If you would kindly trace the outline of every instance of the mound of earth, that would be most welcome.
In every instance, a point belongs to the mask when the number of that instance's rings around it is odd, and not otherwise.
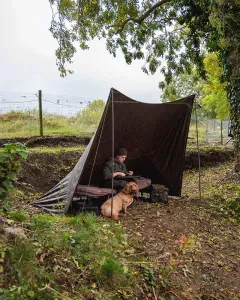
[[[25,145],[30,148],[39,147],[45,146],[43,147],[70,147],[82,145],[86,145],[89,143],[90,139],[90,135],[85,135],[87,136],[47,136],[41,137],[37,136],[29,137],[9,138],[4,138],[0,139],[0,147],[7,143],[13,143],[20,142],[25,144]]]
[[[72,170],[82,154],[83,153],[79,151],[75,151],[67,152],[63,151],[58,153],[30,153],[26,161],[22,160],[20,173],[19,171],[18,175],[17,180],[15,184],[18,188],[26,191],[33,192],[44,193],[54,186]]]
[[[225,148],[219,147],[221,148],[215,147],[216,148],[209,147],[202,150],[200,148],[200,166],[203,167],[215,166],[215,165],[234,159],[234,152],[233,148]],[[199,166],[199,159],[197,150],[188,150],[190,151],[186,151],[184,163],[184,168],[185,170],[189,169],[198,168]]]

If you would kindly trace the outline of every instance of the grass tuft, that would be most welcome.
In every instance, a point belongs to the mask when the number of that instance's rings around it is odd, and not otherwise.
[[[8,214],[9,218],[15,221],[19,222],[23,222],[27,220],[28,219],[28,215],[24,212],[20,210],[18,211],[9,211]]]

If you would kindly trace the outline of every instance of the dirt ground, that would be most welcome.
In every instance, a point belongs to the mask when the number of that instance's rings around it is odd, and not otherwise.
[[[183,184],[183,198],[170,198],[167,205],[145,203],[136,201],[129,210],[127,216],[120,219],[129,235],[128,239],[136,249],[135,258],[144,254],[157,270],[158,277],[167,279],[168,285],[165,289],[165,293],[173,294],[173,299],[240,299],[240,254],[239,250],[240,242],[240,226],[234,220],[227,218],[220,208],[227,193],[231,196],[234,192],[233,186],[239,182],[239,176],[232,173],[233,163],[223,164],[202,172],[202,190],[203,198],[199,200],[198,187],[198,175],[196,171],[185,172]],[[157,293],[161,293],[161,279],[153,298],[158,299]],[[222,192],[226,187],[230,187],[228,191]]]
[[[28,157],[26,161],[22,160],[21,169],[17,177],[17,181],[15,184],[17,187],[27,192],[33,192],[44,193],[54,186],[72,170],[82,154],[82,151],[75,151],[67,152],[63,151],[58,153],[29,153]]]
[[[163,299],[240,299],[240,228],[238,223],[232,218],[226,215],[223,208],[226,199],[233,196],[235,192],[235,185],[239,184],[240,177],[233,173],[233,162],[229,161],[233,156],[233,150],[220,150],[222,151],[211,150],[201,154],[202,169],[201,174],[202,199],[199,199],[198,182],[199,184],[197,165],[198,160],[196,151],[188,152],[186,156],[183,183],[182,198],[170,197],[168,204],[153,204],[140,200],[133,203],[125,217],[121,217],[119,221],[126,229],[128,240],[134,250],[130,254],[133,264],[138,264],[141,257],[147,258],[146,270],[152,271],[152,290],[142,288],[136,296],[140,299],[161,299],[160,295],[165,295]],[[72,152],[48,153],[30,153],[26,162],[22,161],[22,169],[18,176],[16,184],[18,188],[31,193],[43,193],[52,187],[72,169],[81,155],[81,151],[71,151]],[[59,145],[58,143],[46,141],[48,147]],[[68,142],[63,141],[63,146]],[[34,141],[32,147],[36,145]]]

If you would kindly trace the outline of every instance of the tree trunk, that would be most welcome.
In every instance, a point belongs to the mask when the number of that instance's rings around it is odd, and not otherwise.
[[[231,115],[231,119],[234,125],[234,129],[233,132],[234,136],[235,158],[236,158],[235,165],[235,170],[236,172],[240,172],[240,60],[238,51],[236,46],[236,48],[235,49],[231,49],[228,54],[228,67],[229,83],[227,88],[228,90],[228,96],[230,101]]]
[[[230,105],[231,119],[234,126],[234,131],[233,129],[235,152],[236,156],[235,171],[240,173],[240,104],[240,29],[239,31],[240,23],[240,4],[239,0],[224,0],[223,2],[219,1],[222,5],[217,5],[217,9],[219,9],[219,14],[218,16],[220,27],[218,27],[221,37],[223,44],[221,55],[223,66],[225,78],[227,82],[227,92]]]
[[[240,151],[238,150],[236,154],[235,168],[235,172],[240,172]]]
[[[235,165],[235,170],[236,172],[240,172],[240,60],[239,55],[237,49],[232,49],[232,50],[229,54],[228,60],[229,62],[229,71],[230,79],[228,89],[228,93],[230,102],[231,112],[231,118],[234,125],[234,129],[233,132],[234,136],[235,158],[236,158]]]

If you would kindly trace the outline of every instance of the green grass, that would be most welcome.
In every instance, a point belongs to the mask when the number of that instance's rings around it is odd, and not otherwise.
[[[28,216],[24,211],[18,210],[14,211],[12,211],[8,212],[8,215],[10,218],[11,219],[18,222],[23,222],[27,220],[28,218]]]
[[[40,130],[39,127],[39,119],[37,111],[33,111],[19,112],[13,111],[8,113],[0,115],[0,129],[1,127],[0,137],[4,138],[23,137],[39,135]],[[68,117],[60,115],[43,113],[43,131],[44,135],[81,135],[84,133],[93,133],[96,129],[98,125],[91,125],[84,123],[79,115],[75,117]]]
[[[0,299],[66,299],[84,299],[88,297],[99,299],[119,299],[122,292],[130,297],[132,296],[132,290],[135,284],[133,278],[133,272],[126,262],[127,258],[124,253],[129,249],[123,229],[119,224],[102,218],[90,213],[80,215],[75,217],[55,216],[40,214],[31,216],[19,211],[12,211],[8,214],[8,218],[15,222],[21,222],[27,236],[27,240],[16,238],[10,241],[5,238],[0,241],[0,256],[6,276],[1,279]]]
[[[204,127],[198,126],[198,137],[199,141],[206,141],[206,129]],[[195,125],[190,125],[189,129],[189,133],[188,137],[194,139],[195,141],[197,137],[196,132],[196,125],[194,124]]]
[[[71,147],[66,147],[62,148],[52,147],[51,148],[47,147],[38,147],[32,148],[27,151],[30,153],[55,153],[57,154],[63,152],[72,152],[76,151],[80,152],[85,150],[86,146],[80,145],[79,146]]]

